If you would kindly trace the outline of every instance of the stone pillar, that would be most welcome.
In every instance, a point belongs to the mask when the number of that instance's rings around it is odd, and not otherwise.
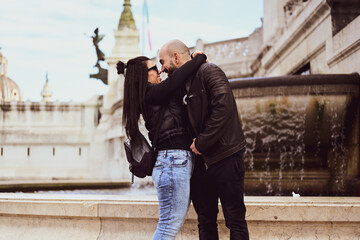
[[[195,49],[195,51],[204,51],[204,47],[205,43],[202,39],[197,39]]]
[[[113,82],[117,80],[118,76],[116,70],[116,63],[120,60],[125,62],[134,57],[140,55],[139,40],[139,32],[136,28],[135,22],[131,11],[131,7],[130,0],[125,0],[124,9],[122,13],[119,21],[118,28],[114,30],[115,44],[112,50],[111,56],[106,58],[109,66],[108,76],[109,86]]]
[[[122,100],[123,96],[123,86],[124,80],[123,76],[118,76],[116,69],[116,63],[120,60],[126,63],[129,59],[140,55],[139,40],[139,32],[136,27],[131,8],[130,0],[125,0],[124,5],[124,9],[122,13],[119,21],[118,28],[114,30],[115,44],[112,50],[111,56],[106,58],[106,60],[109,66],[108,75],[108,81],[109,89],[108,93],[104,97],[104,103],[103,107],[108,110],[117,102]]]

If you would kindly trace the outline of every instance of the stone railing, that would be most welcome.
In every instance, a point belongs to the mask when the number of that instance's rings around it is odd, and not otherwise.
[[[228,78],[246,77],[251,75],[251,71],[250,67],[252,62],[254,61],[258,54],[261,46],[262,37],[261,28],[256,30],[253,34],[248,37],[240,38],[217,42],[211,43],[205,43],[203,40],[199,39],[194,47],[190,48],[190,51],[193,51],[197,50],[202,51],[208,56],[209,61],[214,63],[221,67],[226,74]]]
[[[224,62],[233,61],[234,58],[238,59],[242,59],[243,61],[247,61],[247,57],[249,53],[249,42],[247,37],[241,38],[228,40],[219,42],[209,43],[205,43],[200,39],[199,39],[195,48],[198,50],[197,48],[202,49],[207,55],[210,60],[216,62],[220,62],[218,63]]]
[[[111,239],[115,240],[150,239],[156,228],[158,217],[158,204],[155,196],[132,196],[98,195],[28,194],[0,194],[0,224],[1,234],[0,239],[18,240],[22,239],[33,240],[51,239],[56,240],[100,240]],[[359,239],[360,233],[360,198],[330,197],[245,197],[245,204],[247,208],[246,217],[248,224],[250,239],[255,240],[260,239],[264,240],[293,239],[311,240],[316,239]],[[176,239],[181,240],[193,240],[198,239],[197,222],[197,216],[191,205],[186,221]],[[229,239],[229,231],[225,226],[223,215],[220,205],[218,219],[220,240]]]

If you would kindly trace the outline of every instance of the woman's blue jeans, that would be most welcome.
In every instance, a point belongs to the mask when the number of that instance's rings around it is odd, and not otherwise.
[[[193,169],[193,156],[191,152],[184,150],[164,150],[158,152],[157,160],[152,173],[153,182],[157,190],[159,205],[159,220],[158,225],[153,237],[153,240],[173,240],[181,228],[185,220],[189,208],[190,200],[190,180]]]

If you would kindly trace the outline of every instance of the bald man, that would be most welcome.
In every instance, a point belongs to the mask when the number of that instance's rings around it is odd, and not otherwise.
[[[194,139],[190,147],[196,155],[194,170],[191,181],[191,198],[198,216],[199,240],[218,240],[217,222],[218,202],[220,198],[226,224],[230,231],[230,240],[236,240],[240,239],[244,240],[249,239],[247,224],[245,218],[246,209],[244,203],[244,166],[243,155],[246,144],[234,97],[227,78],[222,70],[213,63],[204,63],[193,76],[189,78],[186,84],[187,93],[184,97],[184,102],[187,106],[189,129]],[[190,51],[185,44],[178,40],[172,40],[164,45],[159,51],[159,60],[162,66],[162,72],[166,72],[170,75],[177,69],[191,59]]]

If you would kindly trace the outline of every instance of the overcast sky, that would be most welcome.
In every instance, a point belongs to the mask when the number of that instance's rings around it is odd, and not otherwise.
[[[108,87],[98,80],[89,78],[89,74],[98,72],[93,66],[96,62],[96,54],[90,37],[97,26],[100,34],[106,34],[100,45],[100,49],[109,57],[114,44],[114,37],[113,32],[117,27],[120,16],[123,9],[124,0],[0,0],[0,50],[8,60],[8,76],[18,84],[25,100],[41,101],[40,93],[46,80],[47,71],[49,81],[53,94],[53,100],[68,101],[84,101],[96,94],[105,94]],[[173,39],[179,39],[183,41],[190,47],[195,45],[197,39],[213,42],[248,36],[256,27],[260,27],[263,14],[263,0],[224,0],[220,1],[210,0],[148,0],[152,48],[151,52],[146,39],[144,54],[153,58],[163,43]],[[143,0],[132,0],[132,11],[142,40],[143,29]],[[144,46],[140,42],[140,49]]]

